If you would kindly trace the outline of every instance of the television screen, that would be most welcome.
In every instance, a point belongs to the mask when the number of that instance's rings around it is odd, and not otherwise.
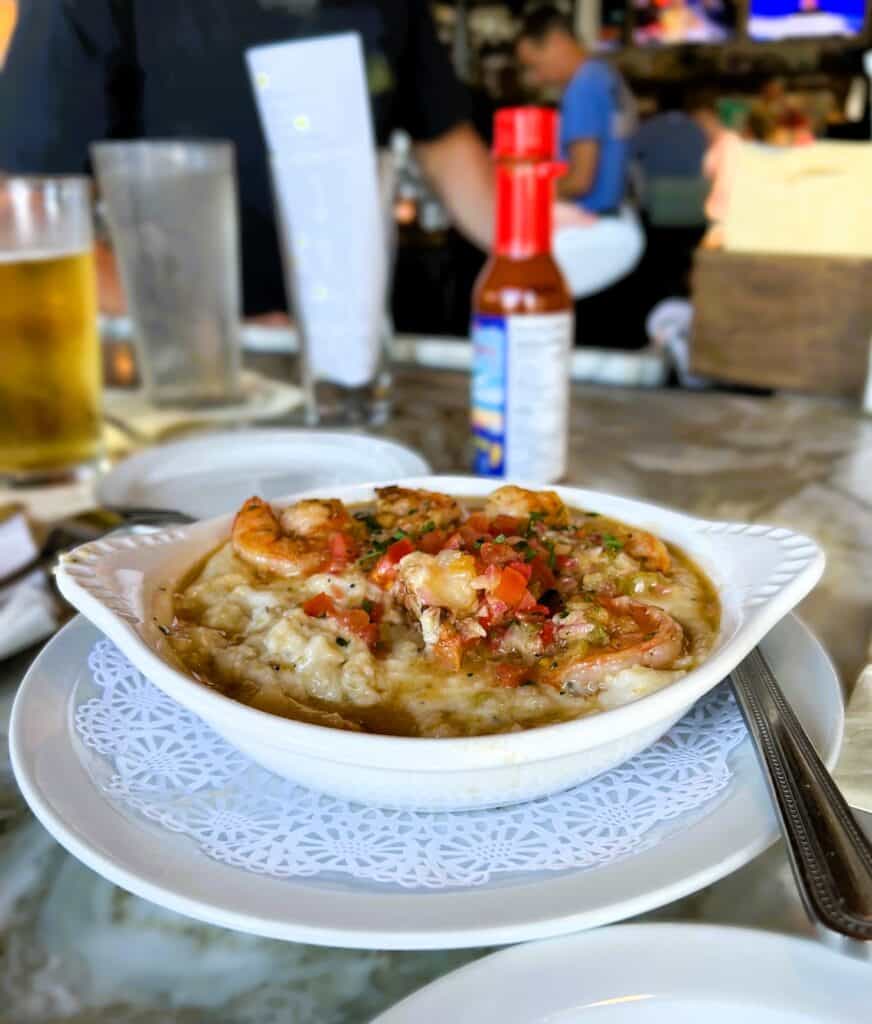
[[[856,35],[863,30],[865,14],[865,0],[750,0],[749,33],[751,38],[760,41],[807,37]]]
[[[662,45],[692,43],[718,43],[726,41],[733,35],[736,25],[736,0],[633,0],[634,14],[633,40],[638,45]]]

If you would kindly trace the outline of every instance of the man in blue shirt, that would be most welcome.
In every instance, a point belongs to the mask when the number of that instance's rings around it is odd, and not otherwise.
[[[570,20],[555,7],[538,7],[525,18],[516,46],[517,57],[537,85],[561,87],[561,155],[569,166],[568,173],[557,181],[558,195],[600,215],[615,214],[625,194],[630,136],[634,127],[634,104],[630,93],[619,73],[604,61],[592,59],[574,36]]]

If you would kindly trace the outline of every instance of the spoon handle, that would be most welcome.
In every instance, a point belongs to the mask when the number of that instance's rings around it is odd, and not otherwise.
[[[756,648],[732,674],[732,685],[762,765],[779,818],[793,872],[809,917],[848,938],[872,941],[872,849],[856,822],[848,806],[784,696],[762,653]]]

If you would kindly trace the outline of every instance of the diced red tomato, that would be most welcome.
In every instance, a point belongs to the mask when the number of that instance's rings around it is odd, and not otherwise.
[[[577,560],[567,555],[555,555],[555,567],[559,572],[576,567],[577,565]]]
[[[358,608],[346,610],[337,608],[331,597],[325,593],[320,593],[307,600],[302,606],[303,611],[311,617],[320,618],[328,616],[335,620],[339,627],[362,639],[371,646],[378,640],[379,631],[377,624],[372,621],[367,611],[362,608]]]
[[[532,612],[537,606],[537,602],[531,593],[526,588],[516,606],[519,612]]]
[[[448,536],[441,549],[450,550],[460,550],[464,545],[464,538],[460,532],[455,532]]]
[[[482,561],[486,564],[507,564],[517,560],[517,552],[508,544],[490,542],[486,542],[480,548],[479,555]]]
[[[370,575],[372,580],[383,588],[388,586],[393,580],[396,574],[396,567],[403,558],[415,550],[414,545],[409,538],[404,538],[391,545],[381,557]]]
[[[305,601],[301,607],[305,614],[309,616],[319,618],[329,615],[333,615],[336,610],[333,600],[325,593],[320,593]]]
[[[330,538],[331,561],[330,566],[331,571],[340,571],[348,566],[356,557],[358,548],[355,539],[348,534],[340,533],[333,533]]]
[[[552,621],[547,621],[543,624],[540,636],[543,648],[547,648],[553,644],[555,639],[556,629]]]
[[[379,630],[378,625],[372,622],[367,612],[362,609],[351,609],[346,611],[337,611],[335,617],[339,625],[350,633],[358,637],[371,646],[379,639]]]
[[[523,680],[529,676],[529,670],[526,666],[509,663],[500,663],[495,666],[495,674],[498,685],[508,688],[516,688]]]
[[[352,609],[341,613],[337,617],[348,627],[351,632],[358,633],[369,628],[370,624],[370,618],[366,611],[362,609]]]
[[[531,600],[535,601],[527,590],[527,579],[525,575],[508,565],[502,572],[498,583],[493,593],[496,598],[510,605],[519,605],[525,595],[529,595]]]
[[[419,550],[432,555],[438,553],[445,545],[447,538],[446,531],[434,530],[421,536],[418,541]]]
[[[518,561],[510,563],[508,567],[522,574],[527,581],[529,581],[532,575],[533,569],[532,565],[528,563]]]
[[[540,593],[552,589],[556,583],[556,579],[553,573],[544,559],[540,557],[536,557],[530,564],[531,568],[532,577],[540,586]]]
[[[391,544],[384,555],[394,564],[396,564],[408,554],[415,550],[413,542],[408,538],[404,538]]]
[[[505,515],[499,515],[490,521],[489,531],[494,537],[503,534],[506,536],[518,536],[520,531],[521,521],[517,518]]]
[[[482,513],[474,513],[465,520],[464,526],[479,534],[488,533],[491,521]]]

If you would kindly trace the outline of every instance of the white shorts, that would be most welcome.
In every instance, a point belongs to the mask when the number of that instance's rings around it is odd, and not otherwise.
[[[554,236],[554,255],[575,298],[583,298],[604,290],[630,273],[638,263],[645,249],[645,236],[635,212],[631,207],[624,205],[618,216],[598,218],[585,225],[558,227]]]

